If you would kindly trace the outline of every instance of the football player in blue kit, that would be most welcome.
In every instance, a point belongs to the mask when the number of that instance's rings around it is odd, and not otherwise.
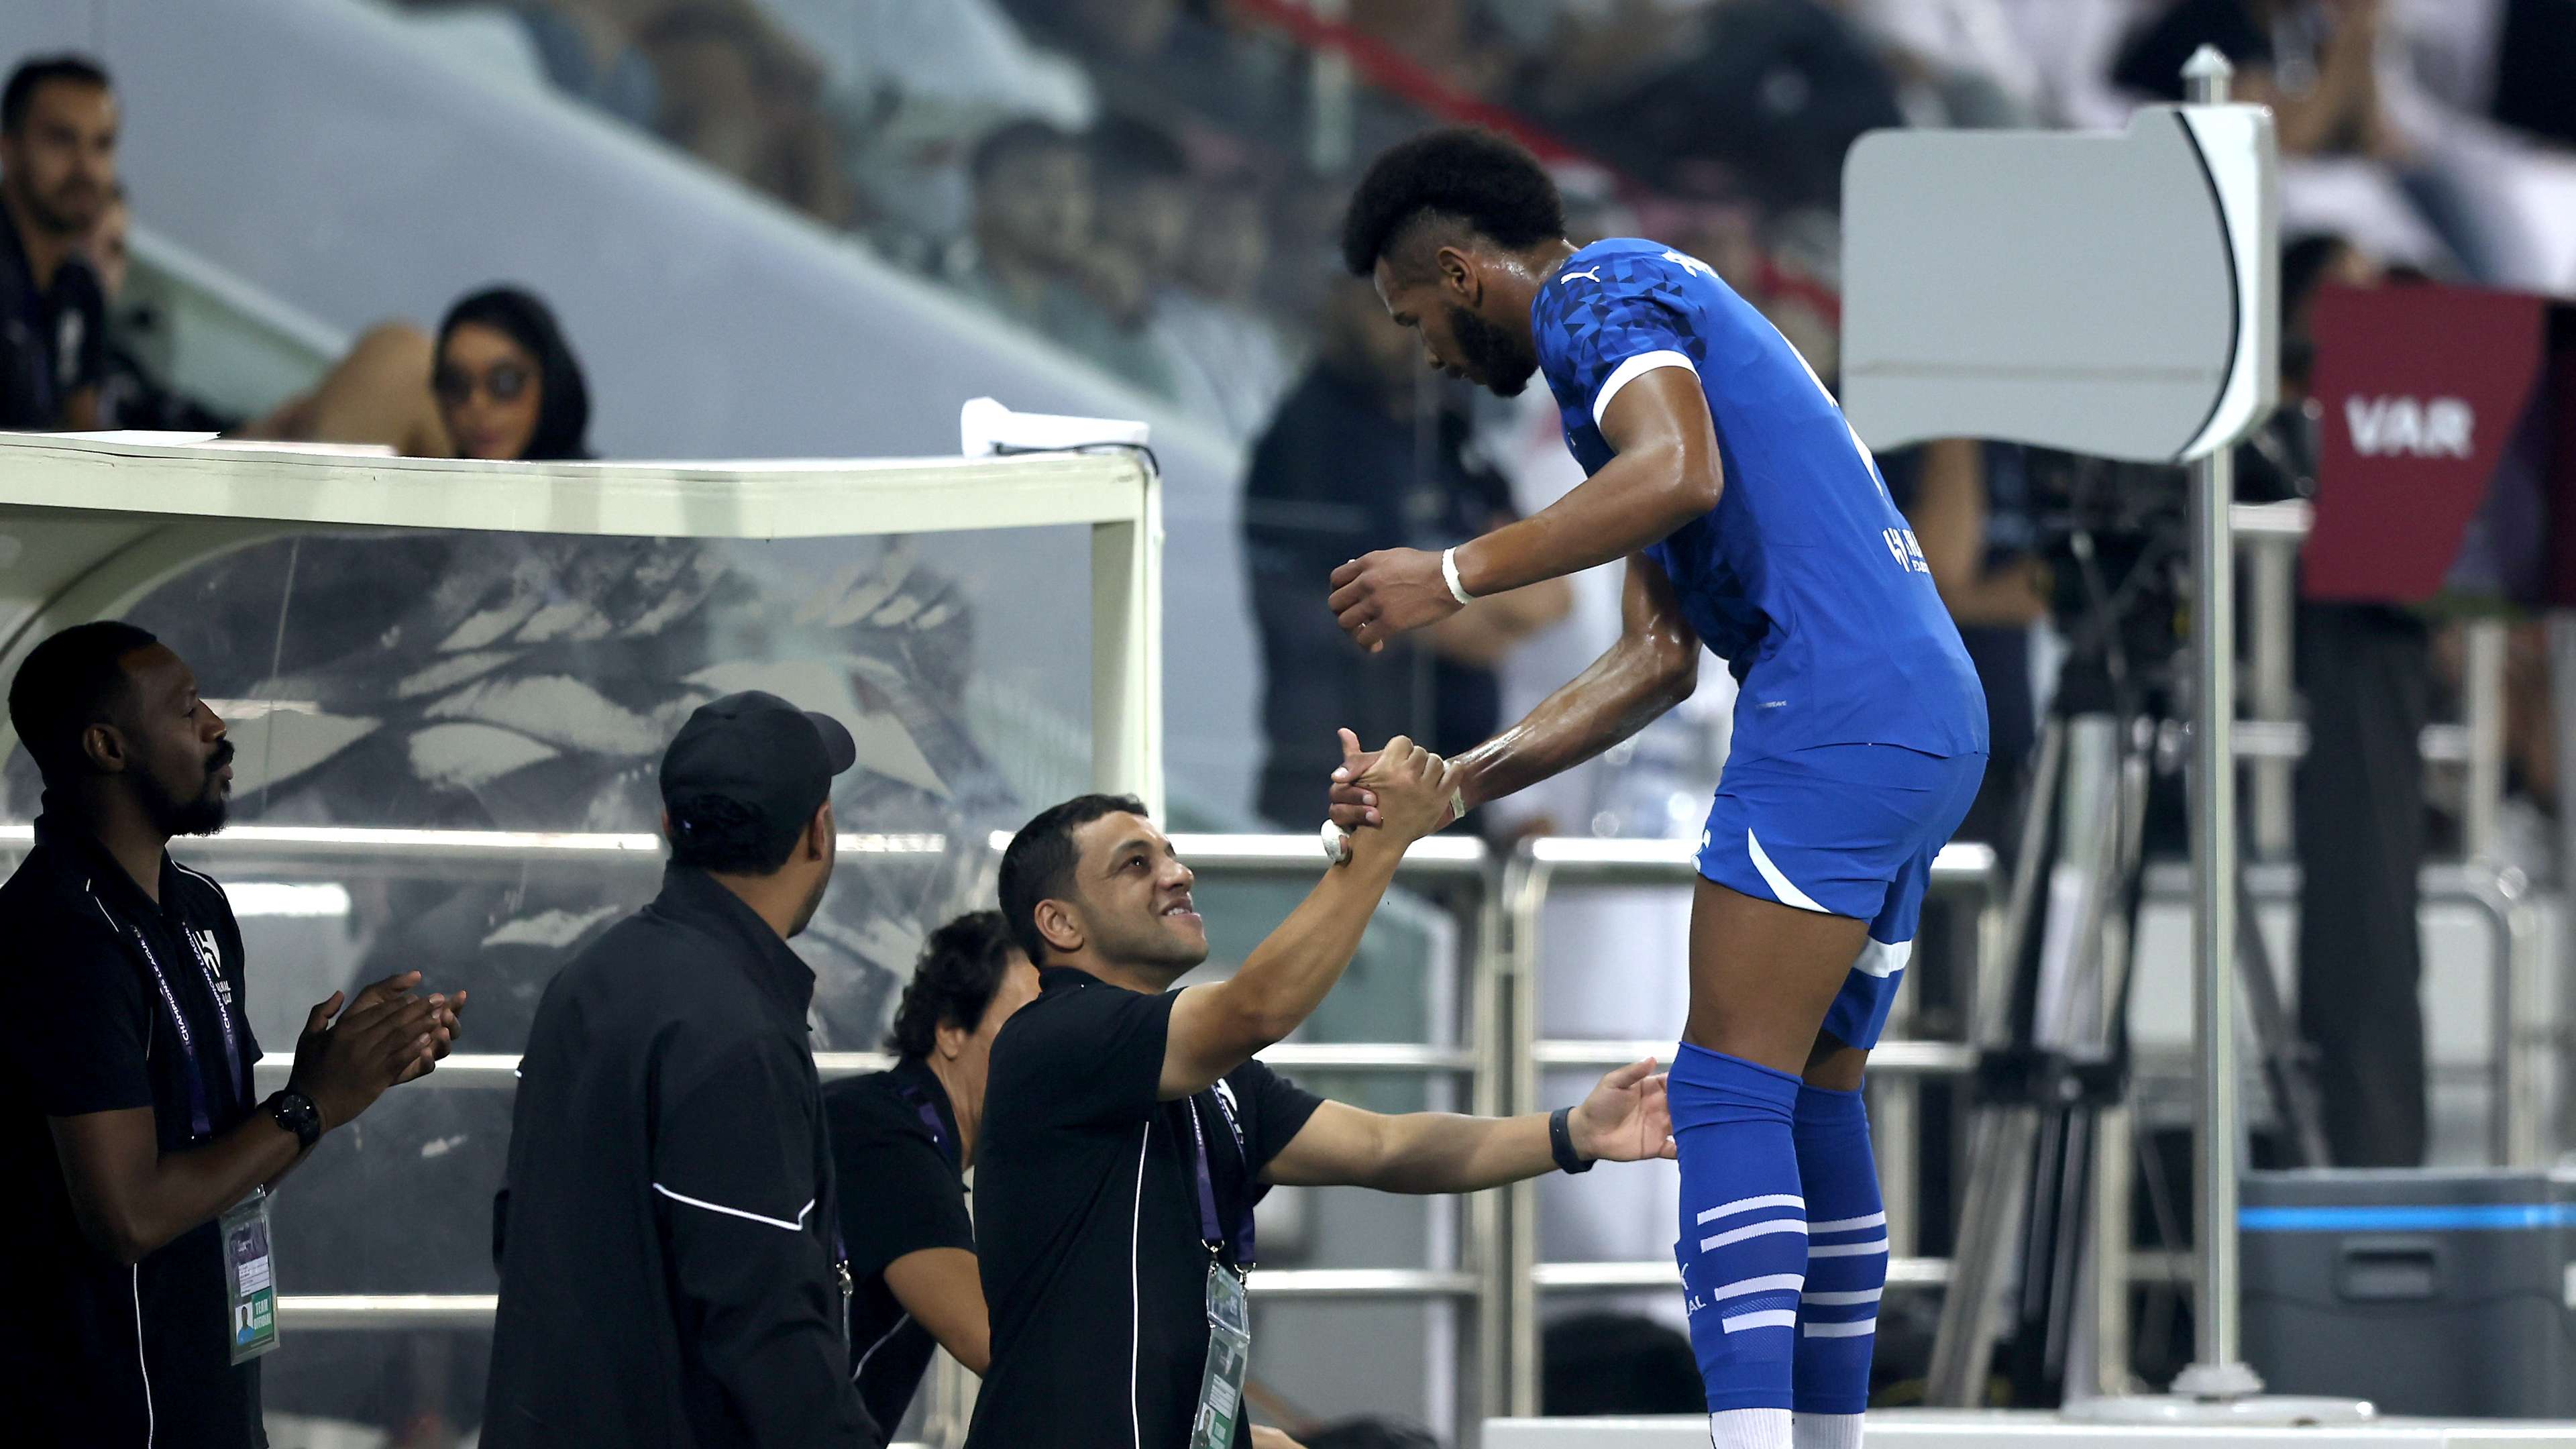
[[[1739,687],[1731,747],[1702,839],[1690,934],[1690,1007],[1668,1082],[1682,1177],[1677,1254],[1717,1449],[1857,1449],[1889,1247],[1859,1087],[1908,957],[1931,862],[1965,814],[1985,769],[1987,716],[1980,686],[1921,555],[1865,447],[1806,363],[1778,331],[1699,260],[1651,240],[1567,241],[1556,188],[1526,151],[1489,133],[1454,129],[1423,135],[1382,155],[1353,194],[1342,245],[1351,272],[1372,279],[1395,321],[1419,330],[1430,366],[1510,397],[1543,373],[1586,481],[1549,508],[1442,553],[1391,548],[1334,571],[1328,606],[1363,648],[1440,621],[1474,598],[1624,559],[1623,633],[1614,645],[1522,720],[1453,762],[1463,809],[1504,796],[1599,754],[1693,692],[1702,646],[1725,660]],[[1331,812],[1344,829],[1367,828],[1372,801],[1352,783],[1370,762],[1347,744]]]

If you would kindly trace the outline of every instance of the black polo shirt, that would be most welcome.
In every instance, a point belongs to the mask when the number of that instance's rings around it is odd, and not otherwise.
[[[100,379],[105,359],[105,301],[95,274],[77,255],[60,262],[47,288],[39,290],[13,219],[0,210],[0,428],[40,431],[62,427],[61,410],[68,396]]]
[[[1183,1449],[1207,1352],[1207,1250],[1202,1244],[1190,1113],[1194,1105],[1204,1126],[1219,1217],[1228,1225],[1264,1192],[1257,1175],[1301,1130],[1323,1100],[1252,1061],[1196,1097],[1167,1103],[1157,1097],[1174,994],[1126,991],[1075,969],[1047,968],[1040,998],[1013,1015],[995,1041],[978,1153],[977,1228],[981,1274],[992,1319],[994,1362],[977,1402],[969,1449]],[[1237,1444],[1249,1446],[1249,1425],[1238,1425]]]
[[[842,1229],[854,1282],[849,1318],[853,1376],[872,1419],[890,1433],[900,1426],[937,1345],[929,1331],[909,1316],[884,1279],[886,1266],[914,1252],[945,1247],[973,1252],[975,1244],[958,1157],[960,1139],[951,1103],[942,1084],[925,1063],[905,1060],[890,1071],[836,1081],[824,1089],[824,1107],[832,1138]]]
[[[728,1449],[732,1446],[877,1449],[885,1442],[849,1385],[830,1150],[806,1025],[815,977],[767,923],[711,875],[671,866],[656,900],[603,933],[546,986],[520,1066],[504,1197],[495,1210],[501,1280],[482,1440],[487,1449],[617,1445],[619,1449]]]
[[[49,1446],[261,1446],[258,1364],[230,1367],[224,1266],[215,1222],[201,1223],[132,1267],[120,1266],[90,1243],[77,1226],[47,1119],[150,1106],[162,1152],[176,1152],[231,1129],[256,1109],[249,1071],[261,1054],[243,1009],[243,942],[223,891],[213,880],[162,857],[157,905],[84,828],[50,813],[36,823],[37,844],[0,890],[0,940],[6,940],[7,1009],[0,1012],[0,1241],[8,1244],[10,1310],[0,1314],[0,1391],[14,1441]],[[193,1044],[207,1131],[195,1131],[189,1056],[169,1007],[174,1002]],[[281,1245],[281,1275],[293,1274],[292,1244]],[[228,1025],[235,1045],[229,1062],[222,1039]]]

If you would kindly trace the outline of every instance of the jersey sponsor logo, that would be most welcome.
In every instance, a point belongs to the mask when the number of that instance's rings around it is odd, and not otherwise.
[[[2426,401],[2404,396],[2353,397],[2345,399],[2346,420],[2357,452],[2366,457],[2405,454],[2420,457],[2444,456],[2467,459],[2473,452],[2474,411],[2465,400],[2449,396]]]
[[[1600,282],[1599,267],[1597,263],[1595,266],[1587,270],[1577,271],[1570,268],[1560,274],[1559,280],[1570,280],[1578,277],[1598,283]]]
[[[1882,530],[1883,540],[1900,569],[1907,572],[1919,572],[1927,575],[1931,572],[1914,533],[1910,528],[1887,528]]]

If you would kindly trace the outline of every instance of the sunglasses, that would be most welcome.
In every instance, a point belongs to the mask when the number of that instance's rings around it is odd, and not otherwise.
[[[513,363],[500,363],[492,366],[479,377],[462,369],[441,365],[434,374],[431,390],[442,403],[452,407],[462,405],[472,397],[478,385],[494,402],[511,403],[525,393],[534,379],[531,371]]]

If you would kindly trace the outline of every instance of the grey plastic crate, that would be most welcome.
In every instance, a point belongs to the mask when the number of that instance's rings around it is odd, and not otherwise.
[[[2576,1175],[2528,1171],[2326,1171],[2248,1172],[2241,1195],[2242,1329],[2246,1357],[2272,1392],[2362,1398],[2395,1415],[2576,1418]]]

